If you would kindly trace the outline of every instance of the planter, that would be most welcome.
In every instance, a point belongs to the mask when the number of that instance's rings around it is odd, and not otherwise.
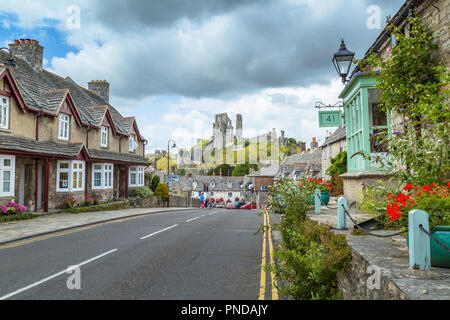
[[[322,192],[320,197],[322,202],[326,205],[328,205],[330,199],[330,195],[329,192]],[[315,204],[315,195],[313,195],[315,194],[311,195],[311,199],[313,204]]]
[[[432,239],[430,237],[430,248],[431,262],[431,266],[436,267],[450,268],[450,256],[446,250],[439,245]],[[450,247],[450,226],[437,226],[432,234],[434,237],[447,247]],[[407,243],[409,247],[409,234],[408,232]]]

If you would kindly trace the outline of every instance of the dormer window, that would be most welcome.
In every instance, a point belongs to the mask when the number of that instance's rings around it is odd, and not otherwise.
[[[3,129],[9,129],[9,99],[8,97],[0,96],[0,128]]]
[[[129,150],[130,152],[134,152],[137,148],[138,146],[136,142],[135,141],[135,135],[131,134],[129,138]]]
[[[61,114],[59,118],[59,132],[58,139],[63,140],[69,140],[69,136],[70,120],[70,116],[63,114]]]
[[[101,147],[105,147],[105,149],[108,145],[108,127],[104,126],[102,126],[101,129]]]

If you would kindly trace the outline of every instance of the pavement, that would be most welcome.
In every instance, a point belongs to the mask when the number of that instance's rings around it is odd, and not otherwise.
[[[376,237],[368,235],[352,235],[351,233],[355,227],[351,220],[347,219],[348,230],[337,230],[337,209],[332,209],[322,206],[320,214],[315,214],[314,211],[309,211],[308,216],[315,221],[332,226],[333,232],[346,235],[347,241],[352,250],[354,258],[357,257],[355,261],[364,261],[365,264],[380,267],[382,279],[392,286],[396,286],[408,299],[419,300],[450,300],[450,269],[434,267],[427,271],[414,270],[409,267],[409,252],[405,237],[401,236],[397,236],[385,238]],[[370,220],[373,216],[353,208],[348,211],[356,221],[360,223]],[[384,235],[394,234],[397,230],[371,230],[371,232]],[[338,206],[334,203],[328,205],[332,208]]]
[[[272,299],[270,276],[262,266],[263,233],[259,230],[264,222],[259,210],[239,210],[209,209],[176,210],[168,211],[165,207],[164,212],[142,215],[150,209],[123,210],[115,213],[119,219],[106,221],[113,214],[89,213],[67,217],[49,216],[11,224],[19,229],[20,224],[27,224],[29,231],[43,231],[31,228],[30,223],[44,224],[55,219],[76,219],[78,223],[105,220],[96,224],[58,232],[0,245],[0,299],[69,299],[76,299],[187,300],[256,300],[261,294],[261,279],[267,279],[263,299]],[[64,226],[75,225],[73,220]],[[57,223],[53,229],[62,227]],[[15,237],[23,235],[16,232]]]
[[[147,214],[154,214],[164,212],[187,210],[191,210],[194,208],[132,208],[127,209],[108,211],[88,212],[75,214],[67,213],[55,213],[43,215],[33,219],[8,222],[4,223],[0,223],[0,245],[10,242],[59,231],[66,230],[72,228],[94,224],[117,219]]]

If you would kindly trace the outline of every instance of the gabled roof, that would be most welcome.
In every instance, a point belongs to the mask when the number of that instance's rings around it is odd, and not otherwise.
[[[346,128],[344,127],[339,127],[331,136],[327,137],[326,137],[325,141],[321,147],[323,147],[338,141],[347,139],[346,138]]]

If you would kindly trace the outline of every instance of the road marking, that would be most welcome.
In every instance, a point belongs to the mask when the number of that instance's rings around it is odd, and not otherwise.
[[[100,222],[89,226],[82,227],[78,227],[71,229],[67,231],[59,232],[55,232],[48,235],[38,236],[30,239],[17,242],[13,242],[13,243],[0,246],[0,250],[24,245],[40,241],[71,234],[80,232],[88,230],[106,225],[111,224],[132,220],[146,217],[148,215],[141,215],[137,216],[129,217],[126,218],[104,222]]]
[[[201,217],[197,217],[186,221],[184,222],[190,222],[198,219]]]
[[[148,235],[141,238],[139,239],[143,240],[152,236],[168,230],[176,227],[177,226],[179,225],[177,224],[174,225],[169,227],[158,231]]]
[[[215,212],[208,213],[208,215],[212,215],[218,213],[217,211]]]
[[[267,215],[268,227],[269,250],[270,256],[270,261],[271,265],[274,265],[274,257],[272,240],[271,235],[271,229],[270,216],[266,209],[265,214]],[[279,299],[278,292],[277,287],[276,289],[277,283],[277,281],[276,276],[273,270],[271,270],[272,288],[272,300],[277,300]]]
[[[266,260],[266,229],[265,231],[266,223],[266,217],[264,214],[264,220],[263,239],[262,258],[261,267],[260,286],[260,291],[259,293],[258,300],[264,300],[265,298],[265,294],[266,274],[264,268]]]
[[[0,300],[5,300],[20,293],[30,289],[48,281],[61,275],[67,273],[68,269],[66,269],[46,278],[32,284],[28,286],[13,292],[2,297],[0,297]],[[119,249],[114,249],[112,250],[107,252],[90,259],[76,265],[73,267],[80,267],[84,265],[99,259],[118,250]]]

